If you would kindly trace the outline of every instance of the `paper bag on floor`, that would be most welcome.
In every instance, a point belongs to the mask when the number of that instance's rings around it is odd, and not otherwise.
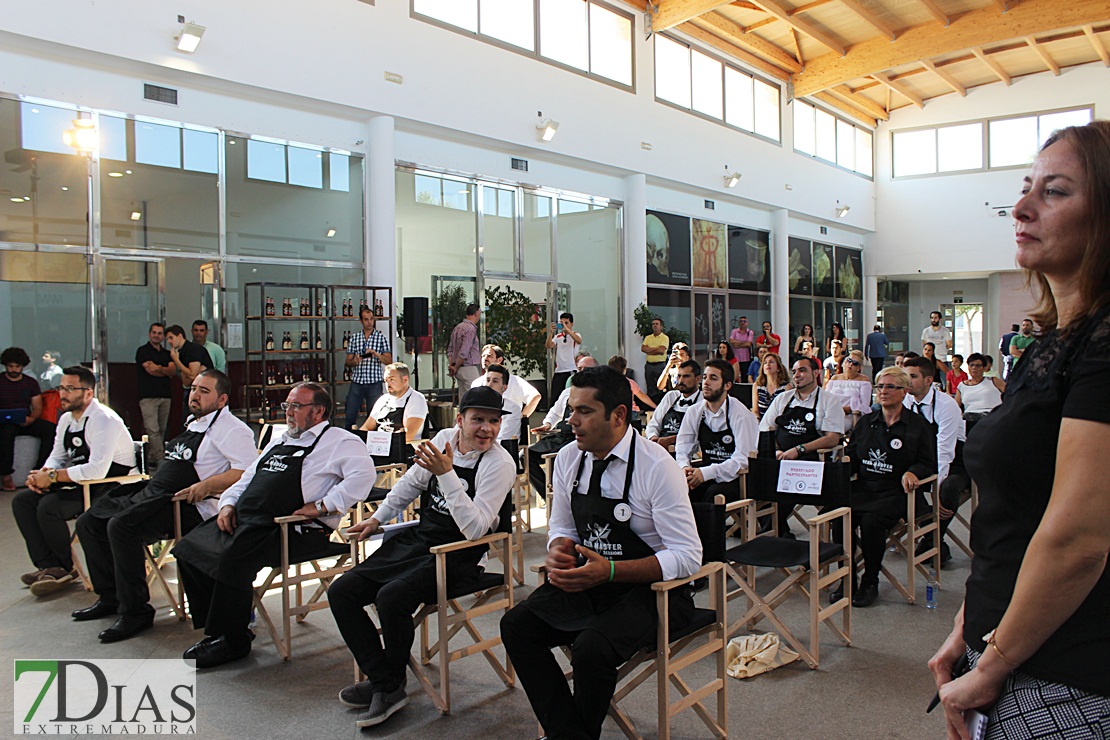
[[[797,659],[799,654],[780,642],[779,635],[772,633],[765,633],[733,638],[727,645],[726,657],[728,675],[738,679],[749,678],[785,665]]]

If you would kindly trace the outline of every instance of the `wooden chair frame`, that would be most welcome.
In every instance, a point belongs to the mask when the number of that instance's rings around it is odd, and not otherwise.
[[[938,477],[934,474],[920,480],[922,487],[927,487],[925,494],[931,506],[926,513],[917,513],[915,504],[917,492],[906,493],[906,514],[901,523],[892,530],[888,537],[887,547],[896,549],[906,558],[906,580],[903,584],[885,560],[880,570],[911,606],[916,603],[915,575],[919,572],[927,579],[933,576],[939,585],[941,579],[939,509],[939,491],[935,483]],[[916,551],[916,544],[920,538],[932,535],[932,545],[919,554]],[[931,561],[933,570],[931,575],[925,565]]]
[[[953,519],[961,524],[970,532],[970,519],[978,505],[978,488],[976,483],[972,480],[970,488],[970,496],[971,506],[966,516],[960,512],[960,508],[957,508],[953,515]],[[974,554],[970,546],[970,538],[965,542],[963,538],[949,528],[946,533],[946,537],[951,540],[953,544],[960,548],[969,558],[973,558]],[[965,500],[961,495],[961,507]]]

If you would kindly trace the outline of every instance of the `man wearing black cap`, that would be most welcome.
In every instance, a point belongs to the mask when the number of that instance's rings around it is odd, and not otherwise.
[[[415,633],[412,616],[420,605],[436,600],[435,557],[428,551],[431,547],[465,539],[474,541],[496,529],[511,512],[506,506],[516,472],[516,461],[496,442],[503,414],[501,394],[488,387],[473,387],[463,395],[455,427],[443,430],[415,451],[415,464],[397,483],[371,518],[347,530],[361,540],[378,532],[382,524],[398,516],[418,495],[421,499],[421,516],[418,524],[385,541],[378,551],[334,582],[328,592],[328,601],[342,636],[368,679],[344,688],[338,697],[345,706],[370,709],[356,726],[367,727],[381,723],[407,703],[406,670]],[[446,576],[453,585],[478,576],[478,564],[487,548],[474,547],[448,555]],[[364,607],[375,603],[381,626],[381,638]]]

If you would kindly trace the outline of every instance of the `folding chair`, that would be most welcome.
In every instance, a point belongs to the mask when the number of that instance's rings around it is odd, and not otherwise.
[[[779,537],[769,532],[761,536],[756,534],[759,509],[755,501],[748,499],[730,504],[726,510],[744,518],[744,541],[726,552],[727,574],[738,586],[727,594],[729,599],[746,596],[747,611],[729,626],[729,635],[736,634],[742,627],[750,629],[766,618],[785,641],[795,649],[811,669],[819,667],[820,627],[824,623],[844,645],[851,645],[851,563],[843,545],[831,541],[832,528],[839,525],[845,542],[851,542],[850,469],[846,462],[824,464],[821,493],[817,495],[782,494],[777,491],[780,461],[753,457],[748,472],[748,492],[759,499],[793,507],[798,504],[822,507],[823,512],[804,521],[809,541]],[[774,611],[796,592],[808,600],[809,644],[805,644]],[[784,577],[774,588],[763,595],[757,590],[756,568],[769,568],[781,571]],[[844,597],[825,608],[821,608],[821,592],[838,581],[845,581]],[[833,621],[838,613],[841,617],[840,627]]]
[[[609,715],[629,740],[644,740],[630,717],[620,706],[620,702],[653,676],[656,680],[657,708],[657,737],[661,740],[671,740],[671,719],[687,709],[693,710],[714,738],[728,738],[726,650],[728,634],[724,541],[725,497],[717,496],[712,504],[695,504],[694,513],[703,547],[703,566],[690,577],[652,583],[651,588],[656,597],[657,629],[655,640],[632,657],[618,671],[618,685],[610,704]],[[672,629],[669,618],[669,597],[675,589],[686,587],[703,578],[709,580],[708,608],[696,608],[689,624],[680,629]],[[697,688],[691,687],[692,676],[683,677],[681,673],[711,655],[716,663],[712,678]],[[715,695],[715,713],[705,703],[706,699]],[[671,702],[671,686],[679,693],[678,701]],[[574,676],[569,669],[566,674],[568,681]],[[569,659],[569,647],[562,649]]]
[[[937,478],[935,474],[919,480],[922,485],[917,491],[906,494],[906,513],[900,523],[889,533],[887,547],[902,554],[906,561],[906,582],[902,583],[885,560],[880,570],[895,588],[902,594],[909,604],[915,604],[915,574],[919,572],[927,579],[934,578],[939,585],[941,581],[939,493],[936,483]],[[922,537],[932,536],[932,543],[917,554],[915,545]],[[918,497],[928,495],[924,513],[917,505]],[[926,569],[926,564],[931,564],[932,574]]]
[[[261,425],[257,447],[259,454],[263,451],[272,439],[278,438],[287,431],[287,425],[283,423],[271,423],[261,419],[260,424]]]
[[[962,495],[960,501],[961,507],[969,498],[972,503],[966,517],[958,507],[953,516],[954,522],[959,522],[970,534],[970,519],[978,505],[978,488],[976,483],[972,480],[969,491],[964,492],[966,496]],[[970,536],[966,541],[949,526],[945,536],[962,550],[970,558],[974,557],[970,544]]]

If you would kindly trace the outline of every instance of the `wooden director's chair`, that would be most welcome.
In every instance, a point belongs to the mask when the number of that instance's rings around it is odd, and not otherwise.
[[[936,484],[936,474],[920,479],[921,486],[918,491],[906,494],[906,512],[901,521],[888,535],[887,547],[898,552],[905,558],[906,578],[903,584],[885,558],[881,571],[890,582],[906,600],[911,605],[916,603],[915,575],[919,572],[927,581],[931,576],[940,585],[940,539],[939,488]],[[917,552],[917,544],[921,541],[930,543]],[[917,505],[923,500],[925,506]]]

